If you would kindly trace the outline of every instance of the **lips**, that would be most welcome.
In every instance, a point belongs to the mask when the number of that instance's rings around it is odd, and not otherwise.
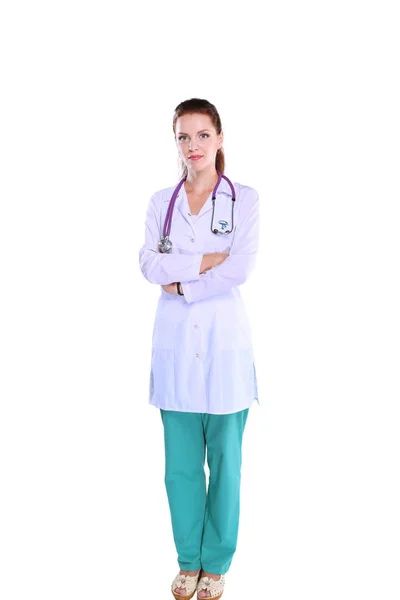
[[[203,157],[199,155],[193,155],[188,158],[191,160],[197,160]]]

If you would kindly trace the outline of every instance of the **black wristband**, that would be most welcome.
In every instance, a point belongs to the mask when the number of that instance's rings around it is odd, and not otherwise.
[[[182,291],[180,291],[180,282],[177,282],[176,284],[177,286],[177,290],[178,294],[182,296],[184,295]]]

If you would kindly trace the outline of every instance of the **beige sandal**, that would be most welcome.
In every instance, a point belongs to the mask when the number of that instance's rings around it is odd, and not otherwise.
[[[214,600],[218,600],[222,596],[224,589],[225,582],[225,578],[224,574],[220,575],[220,579],[216,581],[211,578],[206,577],[202,577],[199,581],[197,585],[197,594],[203,590],[207,590],[211,596],[204,598],[197,596],[198,600],[207,600],[207,598]]]
[[[179,573],[175,578],[171,586],[171,590],[173,595],[176,600],[187,600],[191,599],[194,595],[196,591],[196,587],[201,570],[201,568],[197,575],[192,576],[186,575]],[[187,594],[180,594],[175,591],[178,588],[185,588]]]

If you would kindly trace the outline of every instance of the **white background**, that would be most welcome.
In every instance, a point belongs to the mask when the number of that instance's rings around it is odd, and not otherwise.
[[[242,494],[238,547],[227,577],[225,599],[255,598],[320,600],[399,599],[399,453],[399,303],[399,25],[394,2],[167,2],[80,2],[3,2],[0,15],[1,104],[0,329],[1,356],[0,475],[0,597],[5,600],[99,600],[172,597],[169,587],[178,570],[164,481],[163,427],[158,410],[148,405],[151,333],[160,288],[147,282],[139,270],[138,253],[144,239],[144,218],[150,195],[178,181],[177,157],[172,130],[173,109],[190,96],[206,98],[219,109],[225,134],[226,174],[233,180],[255,187],[260,194],[262,239],[256,271],[241,289],[253,326],[260,404],[251,407],[243,443]]]

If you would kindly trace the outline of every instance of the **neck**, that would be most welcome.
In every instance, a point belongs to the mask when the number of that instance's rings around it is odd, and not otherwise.
[[[215,167],[213,166],[208,169],[201,171],[189,171],[184,185],[186,190],[190,192],[193,191],[200,193],[207,190],[212,190],[215,186],[218,180],[218,174]]]

